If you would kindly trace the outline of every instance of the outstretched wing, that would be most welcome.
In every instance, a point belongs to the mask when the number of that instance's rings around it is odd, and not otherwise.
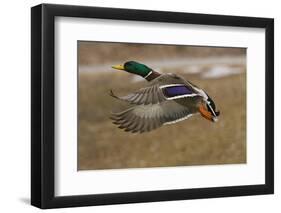
[[[114,94],[112,90],[111,91],[110,95],[120,100],[126,101],[132,104],[136,104],[138,105],[145,104],[143,105],[151,104],[155,104],[160,103],[166,100],[164,95],[162,91],[159,87],[158,85],[152,85],[152,86],[144,88],[141,89],[135,92],[125,96],[121,97],[119,97]]]
[[[126,130],[124,131],[137,132],[147,132],[160,127],[165,124],[169,124],[178,122],[188,118],[193,115],[194,112],[182,105],[176,102],[172,101],[166,101],[159,104],[142,105],[138,105],[119,113],[112,113],[111,119],[115,120],[113,123],[119,126],[119,128]]]
[[[143,88],[137,91],[125,96],[120,97],[114,94],[112,90],[110,92],[111,96],[124,101],[134,104],[140,105],[155,104],[163,102],[167,100],[180,99],[178,98],[191,97],[198,96],[198,92],[192,88],[191,84],[182,78],[174,74],[164,74],[151,82],[148,87]]]
[[[120,100],[126,101],[132,104],[142,105],[153,104],[157,104],[165,101],[168,100],[180,99],[181,98],[198,96],[190,86],[183,84],[175,84],[161,85],[161,86],[157,84],[158,85],[153,85],[149,87],[143,88],[137,91],[126,96],[120,97],[114,94],[112,90],[110,91],[110,95]]]

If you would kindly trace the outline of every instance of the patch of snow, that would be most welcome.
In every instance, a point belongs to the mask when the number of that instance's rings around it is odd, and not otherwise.
[[[231,75],[236,74],[242,73],[242,69],[241,68],[225,66],[215,66],[213,67],[207,71],[201,74],[201,77],[204,78],[219,78]]]
[[[196,74],[201,72],[203,70],[199,67],[201,66],[194,65],[189,66],[187,69],[183,69],[183,72],[189,74]]]

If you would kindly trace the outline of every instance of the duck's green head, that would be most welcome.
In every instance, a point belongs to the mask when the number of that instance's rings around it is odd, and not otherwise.
[[[122,65],[116,65],[111,67],[118,70],[123,70],[128,72],[131,73],[139,75],[143,77],[146,77],[151,71],[152,73],[152,69],[143,64],[133,61],[130,61],[126,62]]]

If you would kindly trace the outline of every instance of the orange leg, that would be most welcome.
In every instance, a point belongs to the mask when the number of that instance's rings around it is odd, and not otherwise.
[[[213,118],[212,114],[210,113],[204,105],[205,104],[201,104],[199,107],[199,111],[202,117],[206,118],[207,120],[214,121]]]

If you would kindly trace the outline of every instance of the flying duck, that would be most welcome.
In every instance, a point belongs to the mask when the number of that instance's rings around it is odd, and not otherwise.
[[[145,65],[134,61],[129,61],[121,65],[112,66],[112,68],[125,71],[134,74],[139,75],[148,81],[148,85],[132,93],[122,97],[115,95],[111,89],[110,95],[115,98],[129,103],[132,106],[123,111],[119,112],[111,113],[111,118],[118,127],[132,133],[141,133],[150,131],[158,128],[163,125],[172,124],[182,121],[196,114],[201,114],[201,116],[212,122],[217,122],[220,111],[216,111],[216,107],[214,102],[206,92],[183,78],[173,73],[161,74],[157,72]]]

